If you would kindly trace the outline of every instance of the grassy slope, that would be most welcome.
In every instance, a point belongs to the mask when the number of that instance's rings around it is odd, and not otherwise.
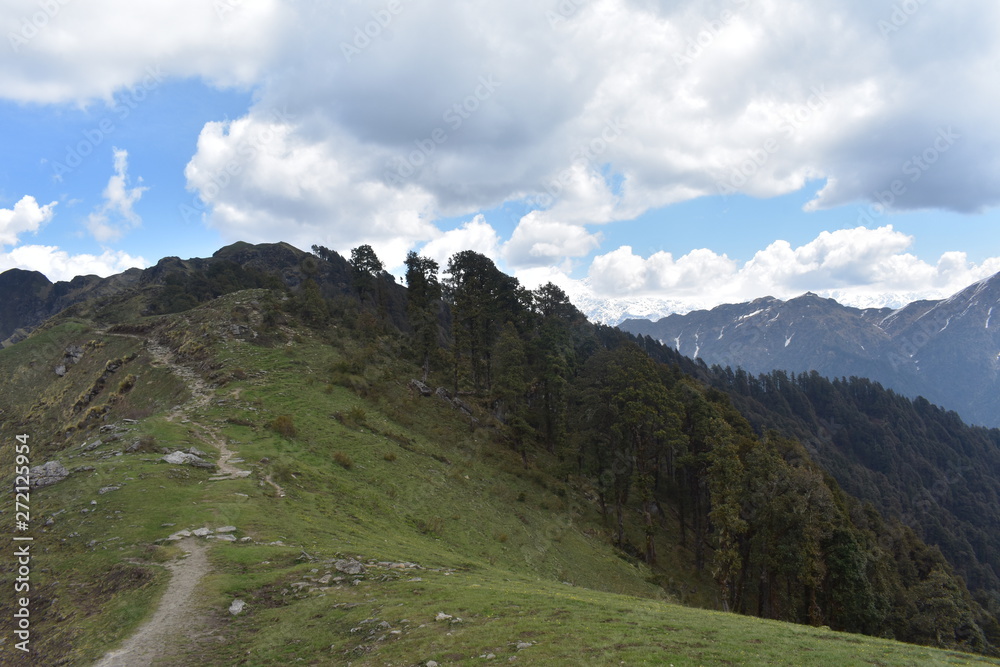
[[[67,467],[94,466],[32,496],[37,559],[33,564],[34,664],[88,664],[129,635],[152,609],[168,578],[158,564],[178,554],[176,548],[158,541],[180,528],[234,525],[254,542],[212,545],[213,571],[203,583],[198,599],[208,631],[180,641],[190,647],[190,664],[301,664],[410,665],[433,659],[442,664],[484,664],[484,654],[524,664],[873,664],[877,665],[994,664],[966,655],[679,606],[673,600],[712,606],[712,581],[689,570],[684,550],[662,543],[663,571],[657,573],[619,556],[608,545],[597,509],[580,481],[523,470],[519,459],[441,400],[413,395],[404,384],[415,370],[396,360],[392,339],[373,339],[362,345],[346,334],[340,345],[325,345],[303,330],[287,331],[288,343],[265,349],[221,334],[245,309],[248,295],[231,295],[178,320],[175,343],[207,345],[215,380],[226,380],[209,404],[171,422],[167,412],[189,398],[182,383],[144,351],[140,339],[94,333],[81,322],[67,322],[0,354],[0,369],[17,390],[4,396],[3,452],[0,463],[9,471],[12,435],[20,429],[32,433],[36,464],[57,456]],[[111,411],[109,422],[154,403],[158,410],[115,440],[84,454],[78,446],[98,439],[95,432],[73,432],[65,442],[54,431],[80,418],[66,410],[102,371],[105,361],[132,353],[140,355],[115,375],[92,403],[103,404],[126,372],[139,376],[135,388]],[[159,464],[157,453],[114,454],[142,435],[151,435],[159,446],[210,450],[212,433],[225,437],[252,477],[209,483],[210,471]],[[418,563],[422,569],[393,569],[373,565],[358,583],[318,581],[339,557]],[[67,344],[100,340],[62,380],[51,373]],[[278,415],[291,415],[298,434],[286,439],[266,427]],[[249,603],[247,613],[234,618],[224,611],[237,596]],[[18,664],[9,639],[0,646],[0,663]],[[281,498],[262,479],[269,474],[288,494]],[[7,541],[11,512],[4,508],[3,539]],[[463,621],[435,621],[438,611]],[[120,490],[97,494],[105,486],[121,486]],[[558,462],[538,461],[553,470]],[[0,626],[10,617],[3,607]]]

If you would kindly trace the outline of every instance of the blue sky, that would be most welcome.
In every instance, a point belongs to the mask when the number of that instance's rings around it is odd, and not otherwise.
[[[338,4],[235,0],[132,3],[11,0],[0,15],[0,263],[66,279],[81,272],[106,275],[168,256],[204,256],[235,240],[325,245],[343,252],[370,242],[392,268],[413,248],[445,264],[450,254],[467,247],[487,254],[528,284],[552,279],[580,298],[658,302],[662,312],[770,295],[789,297],[808,289],[857,304],[897,304],[912,298],[941,297],[1000,269],[1000,133],[992,113],[1000,99],[1000,9],[985,0],[953,8],[915,2],[770,2],[747,0],[576,0],[452,5],[383,0]]]

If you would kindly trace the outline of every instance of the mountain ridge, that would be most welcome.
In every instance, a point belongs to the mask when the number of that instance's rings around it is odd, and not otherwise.
[[[969,423],[1000,427],[1000,318],[992,318],[994,311],[1000,316],[1000,273],[977,282],[942,300],[918,300],[898,309],[876,308],[858,309],[809,292],[785,301],[770,296],[739,304],[725,304],[711,309],[671,315],[657,321],[629,319],[619,325],[621,329],[640,336],[648,335],[692,358],[700,358],[710,365],[740,367],[755,374],[779,370],[798,373],[816,371],[827,377],[867,377],[912,398],[920,396],[960,413]]]

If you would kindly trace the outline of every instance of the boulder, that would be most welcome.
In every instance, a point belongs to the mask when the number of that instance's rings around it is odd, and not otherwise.
[[[245,602],[239,599],[235,599],[232,603],[229,608],[229,613],[233,615],[238,615],[244,611],[246,604]]]
[[[359,562],[353,559],[343,559],[335,561],[334,566],[339,572],[350,575],[359,575],[365,572],[364,566]]]
[[[41,488],[53,485],[65,479],[70,473],[59,461],[49,461],[42,465],[33,467],[29,469],[30,486],[33,488]]]
[[[207,468],[211,469],[215,467],[215,464],[205,461],[198,456],[188,452],[176,451],[161,457],[163,461],[171,464],[180,465],[190,465],[196,467]]]
[[[415,379],[411,379],[408,385],[418,390],[422,396],[428,397],[432,395],[433,393],[432,389],[422,381]]]

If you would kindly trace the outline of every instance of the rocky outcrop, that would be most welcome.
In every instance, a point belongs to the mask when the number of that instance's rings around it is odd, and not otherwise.
[[[30,484],[31,488],[40,488],[47,487],[62,481],[69,476],[70,472],[58,461],[49,461],[42,465],[30,468],[29,473]]]

